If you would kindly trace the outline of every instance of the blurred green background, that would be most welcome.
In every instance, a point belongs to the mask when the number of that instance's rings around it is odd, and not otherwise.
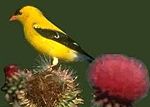
[[[135,57],[142,60],[150,71],[150,44],[149,40],[150,36],[150,7],[148,2],[128,1],[104,0],[106,1],[98,0],[37,0],[6,0],[0,3],[0,39],[0,86],[4,85],[4,76],[3,69],[5,65],[14,63],[19,65],[22,68],[31,68],[34,64],[38,54],[24,39],[22,27],[19,23],[13,23],[8,21],[10,17],[16,9],[24,5],[33,5],[39,8],[47,17],[49,19],[73,37],[82,47],[82,48],[95,57],[105,53],[122,53],[129,56]],[[85,100],[85,104],[80,107],[90,107],[91,93],[87,78],[88,64],[83,62],[81,63],[73,63],[70,65],[75,71],[78,76],[78,80],[83,91],[82,94]],[[140,101],[135,104],[136,107],[148,107],[150,104],[150,93],[147,97]],[[4,93],[0,92],[0,107],[10,107],[7,103],[4,98]]]

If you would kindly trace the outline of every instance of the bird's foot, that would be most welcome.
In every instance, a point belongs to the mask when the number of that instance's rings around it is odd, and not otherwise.
[[[59,67],[58,63],[57,65],[51,65],[51,69],[54,70],[58,68]]]

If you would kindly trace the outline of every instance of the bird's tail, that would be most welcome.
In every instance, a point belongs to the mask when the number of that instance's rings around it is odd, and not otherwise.
[[[93,62],[93,61],[95,58],[87,54],[86,57],[88,58],[86,58],[89,63]]]
[[[94,59],[95,61],[95,58],[86,53],[82,54],[78,54],[78,59],[81,61],[85,61],[85,60],[89,62],[90,64]]]

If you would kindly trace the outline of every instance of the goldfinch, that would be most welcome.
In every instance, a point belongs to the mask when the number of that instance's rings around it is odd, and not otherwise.
[[[86,61],[91,62],[95,59],[89,55],[82,49],[78,43],[74,41],[71,37],[56,26],[46,18],[38,8],[31,6],[25,6],[17,10],[16,11],[10,19],[10,21],[14,21],[16,20],[20,22],[23,26],[25,37],[28,42],[37,50],[41,53],[48,56],[52,57],[53,61],[52,62],[53,65],[57,65],[58,63],[58,59],[60,59],[66,61],[77,61],[88,60]]]

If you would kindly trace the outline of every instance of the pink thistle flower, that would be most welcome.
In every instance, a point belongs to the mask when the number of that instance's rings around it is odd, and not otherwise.
[[[16,75],[16,72],[17,74],[19,69],[17,65],[13,64],[9,65],[4,68],[5,77],[7,78],[10,78],[15,75]]]
[[[103,105],[103,107],[128,107],[132,107],[132,103],[137,100],[146,95],[149,89],[149,82],[148,71],[146,67],[138,60],[121,55],[117,54],[109,54],[105,55],[96,59],[92,64],[90,68],[89,76],[91,84],[95,91],[94,95],[95,97],[95,103],[99,105]]]

